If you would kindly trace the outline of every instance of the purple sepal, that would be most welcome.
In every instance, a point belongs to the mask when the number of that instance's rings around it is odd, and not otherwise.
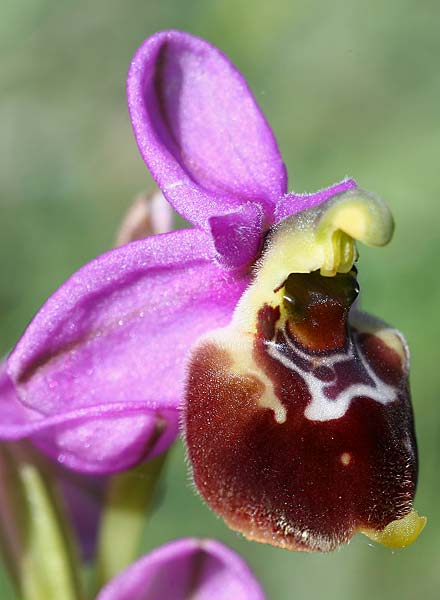
[[[2,360],[0,363],[0,439],[17,439],[13,434],[18,429],[25,429],[29,425],[32,431],[32,422],[38,418],[38,414],[31,410],[25,408],[19,401],[17,397],[14,385],[6,370],[6,361]]]
[[[35,444],[67,466],[85,472],[108,473],[128,468],[165,450],[177,434],[177,409],[182,397],[187,352],[196,339],[207,330],[225,325],[247,284],[247,279],[238,277],[214,264],[211,237],[199,230],[184,230],[137,241],[104,254],[85,266],[68,280],[46,303],[31,323],[9,358],[9,373],[26,414],[12,410],[8,399],[0,403],[0,437],[11,439],[32,435]]]
[[[132,60],[127,81],[128,104],[136,139],[142,156],[164,194],[179,213],[191,222],[207,229],[209,217],[225,215],[249,202],[258,203],[270,222],[277,200],[287,191],[286,172],[272,131],[254,99],[245,80],[225,55],[204,40],[179,31],[162,31],[145,40]]]
[[[349,190],[357,188],[357,184],[355,180],[347,178],[340,182],[318,191],[310,194],[302,194],[290,193],[283,196],[278,202],[275,209],[275,222],[278,222],[294,214],[321,204],[333,196],[340,194]]]
[[[264,600],[265,596],[259,583],[242,558],[224,545],[212,540],[200,540],[188,538],[170,542],[140,559],[107,584],[97,596],[97,600],[184,600],[192,598],[199,600]]]

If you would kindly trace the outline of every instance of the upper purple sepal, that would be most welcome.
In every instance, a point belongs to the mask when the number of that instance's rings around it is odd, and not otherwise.
[[[287,190],[286,171],[272,131],[253,97],[245,80],[225,55],[204,40],[179,31],[164,31],[156,34],[146,40],[135,55],[128,74],[127,87],[128,104],[136,139],[142,156],[164,194],[179,213],[194,224],[209,229],[208,219],[237,211],[243,219],[240,224],[243,228],[255,228],[253,217],[248,221],[241,208],[251,201],[260,207],[266,222],[271,223],[275,206],[278,200]]]
[[[128,104],[135,136],[142,156],[165,196],[179,213],[190,222],[210,232],[219,263],[229,268],[237,268],[251,263],[257,258],[263,236],[270,226],[292,214],[319,204],[331,196],[357,186],[349,178],[337,185],[310,195],[287,194],[287,174],[274,135],[243,77],[223,53],[204,40],[183,32],[170,30],[157,33],[144,41],[134,57],[129,70],[127,82]]]

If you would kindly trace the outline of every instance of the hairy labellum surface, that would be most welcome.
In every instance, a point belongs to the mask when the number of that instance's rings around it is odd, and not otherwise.
[[[211,508],[221,515],[229,526],[251,539],[297,550],[332,550],[359,530],[388,545],[408,545],[425,525],[412,509],[417,476],[417,453],[408,385],[408,352],[401,334],[363,313],[350,309],[358,293],[356,270],[352,268],[324,277],[319,270],[308,273],[291,273],[266,301],[257,305],[263,295],[248,291],[229,326],[205,336],[193,351],[190,364],[184,420],[187,446],[196,486]],[[401,524],[395,540],[380,534],[395,523]],[[255,313],[252,329],[243,315],[247,308]]]

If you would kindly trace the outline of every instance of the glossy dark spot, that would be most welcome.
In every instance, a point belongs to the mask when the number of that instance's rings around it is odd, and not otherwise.
[[[349,310],[359,293],[359,287],[356,277],[356,269],[344,274],[337,274],[333,277],[322,277],[319,272],[292,274],[286,280],[283,292],[283,304],[288,316],[288,330],[293,339],[310,350],[323,352],[345,347],[347,332],[347,323]]]

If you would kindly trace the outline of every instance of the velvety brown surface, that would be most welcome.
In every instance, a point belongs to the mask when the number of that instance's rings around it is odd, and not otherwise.
[[[210,506],[223,517],[228,524],[251,538],[290,548],[313,550],[329,550],[347,541],[358,528],[381,529],[391,521],[405,515],[411,508],[417,478],[417,457],[412,414],[407,383],[398,354],[376,336],[345,328],[347,335],[342,344],[335,344],[326,333],[322,334],[322,349],[318,350],[317,337],[310,344],[309,360],[304,358],[305,343],[299,346],[288,323],[287,332],[278,327],[280,311],[266,306],[259,312],[259,329],[253,344],[254,361],[272,381],[276,395],[288,412],[285,422],[277,423],[272,410],[257,405],[265,385],[255,377],[242,377],[234,374],[228,352],[209,342],[201,345],[194,353],[190,368],[185,420],[187,444],[196,485]],[[304,374],[311,371],[320,379],[328,382],[326,396],[336,401],[338,394],[352,384],[361,383],[375,386],[363,361],[386,382],[395,386],[396,399],[385,405],[365,396],[353,397],[343,417],[324,421],[307,419],[304,412],[311,400],[311,394],[303,376],[269,354],[269,342],[274,342],[280,355],[295,363]],[[314,368],[314,356],[331,356],[349,346],[349,335],[354,344],[354,353],[347,352],[347,359],[334,365]],[[326,309],[321,297],[319,312],[324,315]],[[336,313],[333,300],[328,307],[332,316]]]

